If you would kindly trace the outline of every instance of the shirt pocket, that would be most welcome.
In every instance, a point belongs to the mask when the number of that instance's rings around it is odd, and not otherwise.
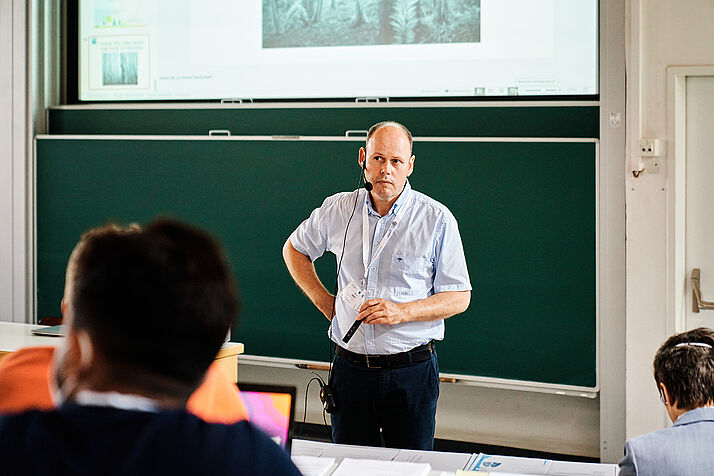
[[[433,264],[429,259],[417,256],[412,256],[400,253],[395,253],[392,259],[390,277],[390,287],[407,292],[407,294],[419,293],[432,287]]]

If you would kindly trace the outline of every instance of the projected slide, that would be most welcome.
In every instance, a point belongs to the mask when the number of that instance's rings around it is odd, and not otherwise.
[[[435,0],[431,1],[409,0],[384,0],[378,3],[368,0],[307,0],[301,3],[284,0],[263,0],[263,47],[362,46],[381,44],[458,43],[480,42],[480,0]]]
[[[92,67],[89,71],[89,83],[91,89],[148,89],[149,84],[148,73],[149,69],[148,52],[148,36],[98,36],[90,39],[88,51],[89,63]]]
[[[79,99],[87,101],[146,100],[274,99],[437,98],[489,96],[597,95],[597,0],[151,0],[79,0]]]

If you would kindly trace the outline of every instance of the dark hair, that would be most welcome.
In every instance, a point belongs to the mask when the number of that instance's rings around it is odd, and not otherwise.
[[[398,122],[394,121],[382,121],[371,126],[368,132],[365,143],[368,143],[376,131],[386,126],[392,126],[400,128],[408,139],[410,150],[412,149],[412,143],[413,141],[411,132],[402,124]]]
[[[714,331],[702,327],[672,336],[658,349],[654,359],[654,377],[659,389],[659,384],[663,383],[667,388],[672,404],[681,409],[691,410],[714,402]],[[695,344],[706,344],[710,346]]]
[[[156,391],[162,391],[161,382],[190,391],[197,386],[220,348],[238,311],[238,302],[230,270],[217,243],[203,231],[169,219],[158,219],[142,229],[134,228],[124,230],[112,225],[90,231],[83,236],[70,260],[68,276],[74,327],[88,331],[96,349],[123,380],[142,386],[154,385]]]

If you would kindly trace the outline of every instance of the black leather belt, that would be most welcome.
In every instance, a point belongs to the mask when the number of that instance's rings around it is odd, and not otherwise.
[[[419,346],[408,351],[395,354],[378,354],[368,355],[355,353],[336,345],[335,353],[339,356],[358,366],[374,369],[382,369],[402,367],[410,364],[422,362],[430,359],[434,349],[433,341]]]

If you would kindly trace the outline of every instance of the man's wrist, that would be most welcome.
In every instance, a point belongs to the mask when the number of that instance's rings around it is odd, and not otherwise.
[[[327,292],[327,295],[318,301],[314,302],[314,304],[330,321],[334,314],[335,303],[335,299],[333,295]]]
[[[412,317],[413,306],[411,306],[411,302],[404,303],[396,303],[400,310],[400,322],[409,322],[412,320],[413,316]]]

